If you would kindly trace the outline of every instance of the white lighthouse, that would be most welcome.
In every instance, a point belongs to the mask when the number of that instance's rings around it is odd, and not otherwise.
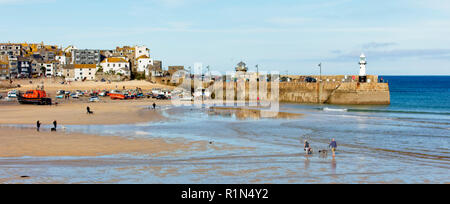
[[[366,57],[363,52],[360,57],[360,63],[359,61],[360,67],[359,82],[363,83],[367,82],[367,77],[366,68],[367,62]]]

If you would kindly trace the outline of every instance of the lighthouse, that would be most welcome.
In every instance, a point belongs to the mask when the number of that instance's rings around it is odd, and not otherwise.
[[[363,52],[360,57],[360,63],[359,61],[360,67],[359,82],[362,83],[366,83],[367,81],[367,77],[366,68],[367,62],[366,57]]]

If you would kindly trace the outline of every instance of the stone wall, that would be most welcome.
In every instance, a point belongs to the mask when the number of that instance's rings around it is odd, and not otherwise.
[[[390,96],[389,85],[386,83],[366,83],[350,82],[346,83],[334,82],[325,82],[323,83],[280,83],[280,101],[284,102],[307,103],[322,103],[329,104],[352,105],[386,105],[390,104]]]
[[[390,96],[389,85],[386,83],[367,83],[349,82],[343,83],[337,82],[307,83],[284,82],[279,84],[279,102],[304,103],[348,105],[390,105]],[[236,82],[234,85],[235,94],[234,92],[235,98],[242,93],[243,89],[238,89]],[[249,86],[247,82],[245,89],[245,96],[246,100],[249,100]],[[267,93],[269,99],[271,96],[271,85],[270,83],[266,84],[268,89]],[[234,82],[229,82],[224,84],[224,93],[226,93],[226,87]],[[255,98],[260,96],[256,94]]]

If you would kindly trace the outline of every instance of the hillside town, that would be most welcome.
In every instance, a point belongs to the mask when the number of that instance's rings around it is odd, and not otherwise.
[[[80,49],[75,46],[71,45],[64,48],[56,45],[49,45],[42,43],[0,43],[0,80],[7,80],[33,78],[52,78],[59,77],[65,79],[65,81],[88,81],[111,80],[118,81],[138,79],[150,79],[153,77],[167,77],[171,74],[179,70],[184,70],[184,66],[170,66],[164,71],[162,60],[156,60],[151,57],[149,48],[145,46],[129,46],[117,47],[112,50],[88,49]]]

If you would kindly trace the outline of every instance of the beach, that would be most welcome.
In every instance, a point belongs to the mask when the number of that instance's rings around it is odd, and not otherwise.
[[[168,153],[179,151],[192,151],[202,146],[206,146],[208,142],[196,142],[181,140],[147,139],[133,139],[116,136],[103,136],[73,133],[42,131],[38,132],[34,129],[28,128],[9,128],[1,127],[0,132],[0,157],[6,157],[10,158],[15,157],[75,157],[98,156],[124,154],[161,156]]]
[[[149,108],[154,102],[160,105],[169,104],[169,101],[158,101],[154,100],[144,101],[111,101],[107,99],[100,103],[71,102],[50,106],[21,105],[16,103],[7,105],[0,106],[0,110],[3,114],[0,115],[0,124],[23,124],[32,125],[39,121],[44,124],[50,124],[55,120],[62,125],[117,124],[121,124],[147,122],[164,120],[164,117]],[[87,106],[95,113],[91,115],[87,114]]]

